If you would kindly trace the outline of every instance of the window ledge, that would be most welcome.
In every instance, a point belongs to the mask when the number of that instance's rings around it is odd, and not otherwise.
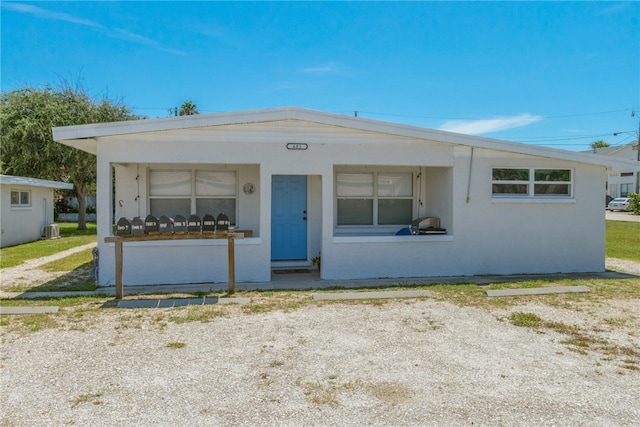
[[[539,197],[492,197],[491,202],[494,203],[503,203],[507,204],[520,203],[545,204],[575,204],[576,202],[575,198],[561,198]]]
[[[32,206],[11,206],[11,210],[17,211],[21,211],[32,210]]]
[[[360,243],[404,243],[427,242],[448,242],[453,241],[453,235],[395,235],[391,236],[373,235],[353,235],[351,236],[333,236],[333,243],[339,244]]]

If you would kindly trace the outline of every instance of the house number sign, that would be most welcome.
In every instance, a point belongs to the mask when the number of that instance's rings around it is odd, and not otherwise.
[[[304,143],[288,143],[286,146],[288,150],[307,150],[308,146],[308,144]]]

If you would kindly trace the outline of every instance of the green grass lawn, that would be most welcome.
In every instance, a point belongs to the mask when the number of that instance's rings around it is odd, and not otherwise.
[[[640,262],[640,222],[612,221],[606,221],[606,256],[612,258],[617,258]]]
[[[87,230],[77,230],[77,223],[59,223],[61,239],[43,240],[0,249],[0,268],[6,268],[16,266],[21,264],[27,260],[52,255],[65,250],[97,241],[96,230],[96,223],[87,223]]]

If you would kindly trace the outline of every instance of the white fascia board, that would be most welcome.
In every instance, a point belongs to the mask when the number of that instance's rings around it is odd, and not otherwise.
[[[172,130],[225,125],[283,120],[290,118],[290,112],[296,108],[273,108],[275,109],[258,110],[242,112],[234,112],[184,116],[155,119],[147,119],[58,127],[52,129],[54,141],[97,155],[97,142],[98,138],[111,136]]]
[[[189,128],[206,127],[235,124],[250,123],[284,120],[293,118],[289,112],[297,109],[285,108],[274,108],[276,109],[259,110],[240,112],[221,113],[172,117],[156,119],[147,119],[71,126],[53,127],[53,139],[57,141],[79,139],[86,139],[137,133],[154,132]]]
[[[408,137],[418,140],[425,140],[484,149],[501,151],[603,166],[615,170],[640,170],[640,166],[636,162],[602,156],[595,156],[591,153],[575,152],[475,136],[394,123],[361,118],[294,107],[282,107],[269,109],[185,116],[72,126],[53,128],[53,140],[95,154],[97,153],[97,138],[119,135],[227,125],[288,120],[297,120],[372,132]]]
[[[0,184],[9,185],[20,185],[27,186],[48,188],[57,189],[65,189],[69,190],[73,189],[73,184],[60,182],[57,181],[45,180],[35,178],[16,176],[0,175]]]
[[[594,158],[592,153],[583,153],[537,146],[482,137],[393,123],[328,113],[321,113],[310,110],[297,109],[294,118],[302,120],[368,131],[395,135],[465,146],[550,158],[604,166],[610,169],[631,170],[640,170],[640,163],[628,160],[605,158]],[[318,121],[319,114],[330,120]]]
[[[97,156],[97,138],[84,138],[82,139],[68,139],[70,140],[62,139],[53,139],[57,142],[89,153]]]

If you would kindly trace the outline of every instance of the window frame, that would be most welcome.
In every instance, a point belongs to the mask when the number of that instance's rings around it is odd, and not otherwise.
[[[619,183],[620,193],[620,197],[630,197],[628,193],[634,192],[634,183]]]
[[[334,225],[336,229],[341,231],[356,230],[373,230],[377,231],[390,230],[396,230],[402,226],[407,226],[412,222],[394,224],[380,223],[380,201],[409,200],[411,205],[411,211],[410,215],[412,219],[415,215],[418,194],[417,193],[416,178],[417,174],[415,170],[401,167],[397,168],[350,168],[339,168],[334,171]],[[371,223],[365,224],[339,224],[339,205],[341,200],[371,200]],[[353,175],[371,174],[372,178],[372,190],[371,195],[353,195],[341,196],[338,192],[338,176],[342,174]],[[395,173],[400,174],[409,175],[411,186],[411,195],[407,196],[400,196],[380,195],[381,190],[379,180],[380,175],[391,174]]]
[[[197,213],[198,200],[227,200],[232,199],[235,213],[232,216],[230,212],[225,212],[230,218],[232,227],[237,223],[239,214],[239,188],[238,179],[239,173],[237,169],[227,169],[219,167],[161,167],[149,167],[147,171],[148,180],[147,191],[147,212],[151,213],[151,206],[152,200],[189,200],[189,215]],[[160,195],[152,195],[152,172],[181,172],[190,172],[190,194]],[[199,171],[210,173],[219,173],[233,174],[235,181],[233,189],[233,194],[217,195],[198,194],[197,187],[197,176]],[[164,215],[175,215],[175,212],[165,212]],[[216,215],[221,212],[207,212]]]
[[[31,208],[32,204],[31,191],[29,190],[10,190],[10,202],[11,208],[23,209],[24,208]],[[13,202],[13,194],[17,193],[18,202],[16,203]],[[28,199],[28,203],[23,203],[22,201],[25,194],[27,195]]]
[[[575,168],[532,167],[499,167],[493,166],[491,169],[491,197],[494,199],[551,199],[574,199],[575,177]],[[527,171],[528,175],[528,179],[513,180],[505,179],[495,179],[495,170],[512,170]],[[543,171],[551,172],[556,171],[569,171],[569,180],[548,181],[536,179],[536,174]],[[560,193],[556,194],[552,193],[536,193],[536,186],[545,185],[552,185],[550,184],[568,186],[568,191],[566,194]],[[527,187],[525,192],[512,192],[498,193],[494,191],[496,185],[522,185]]]

